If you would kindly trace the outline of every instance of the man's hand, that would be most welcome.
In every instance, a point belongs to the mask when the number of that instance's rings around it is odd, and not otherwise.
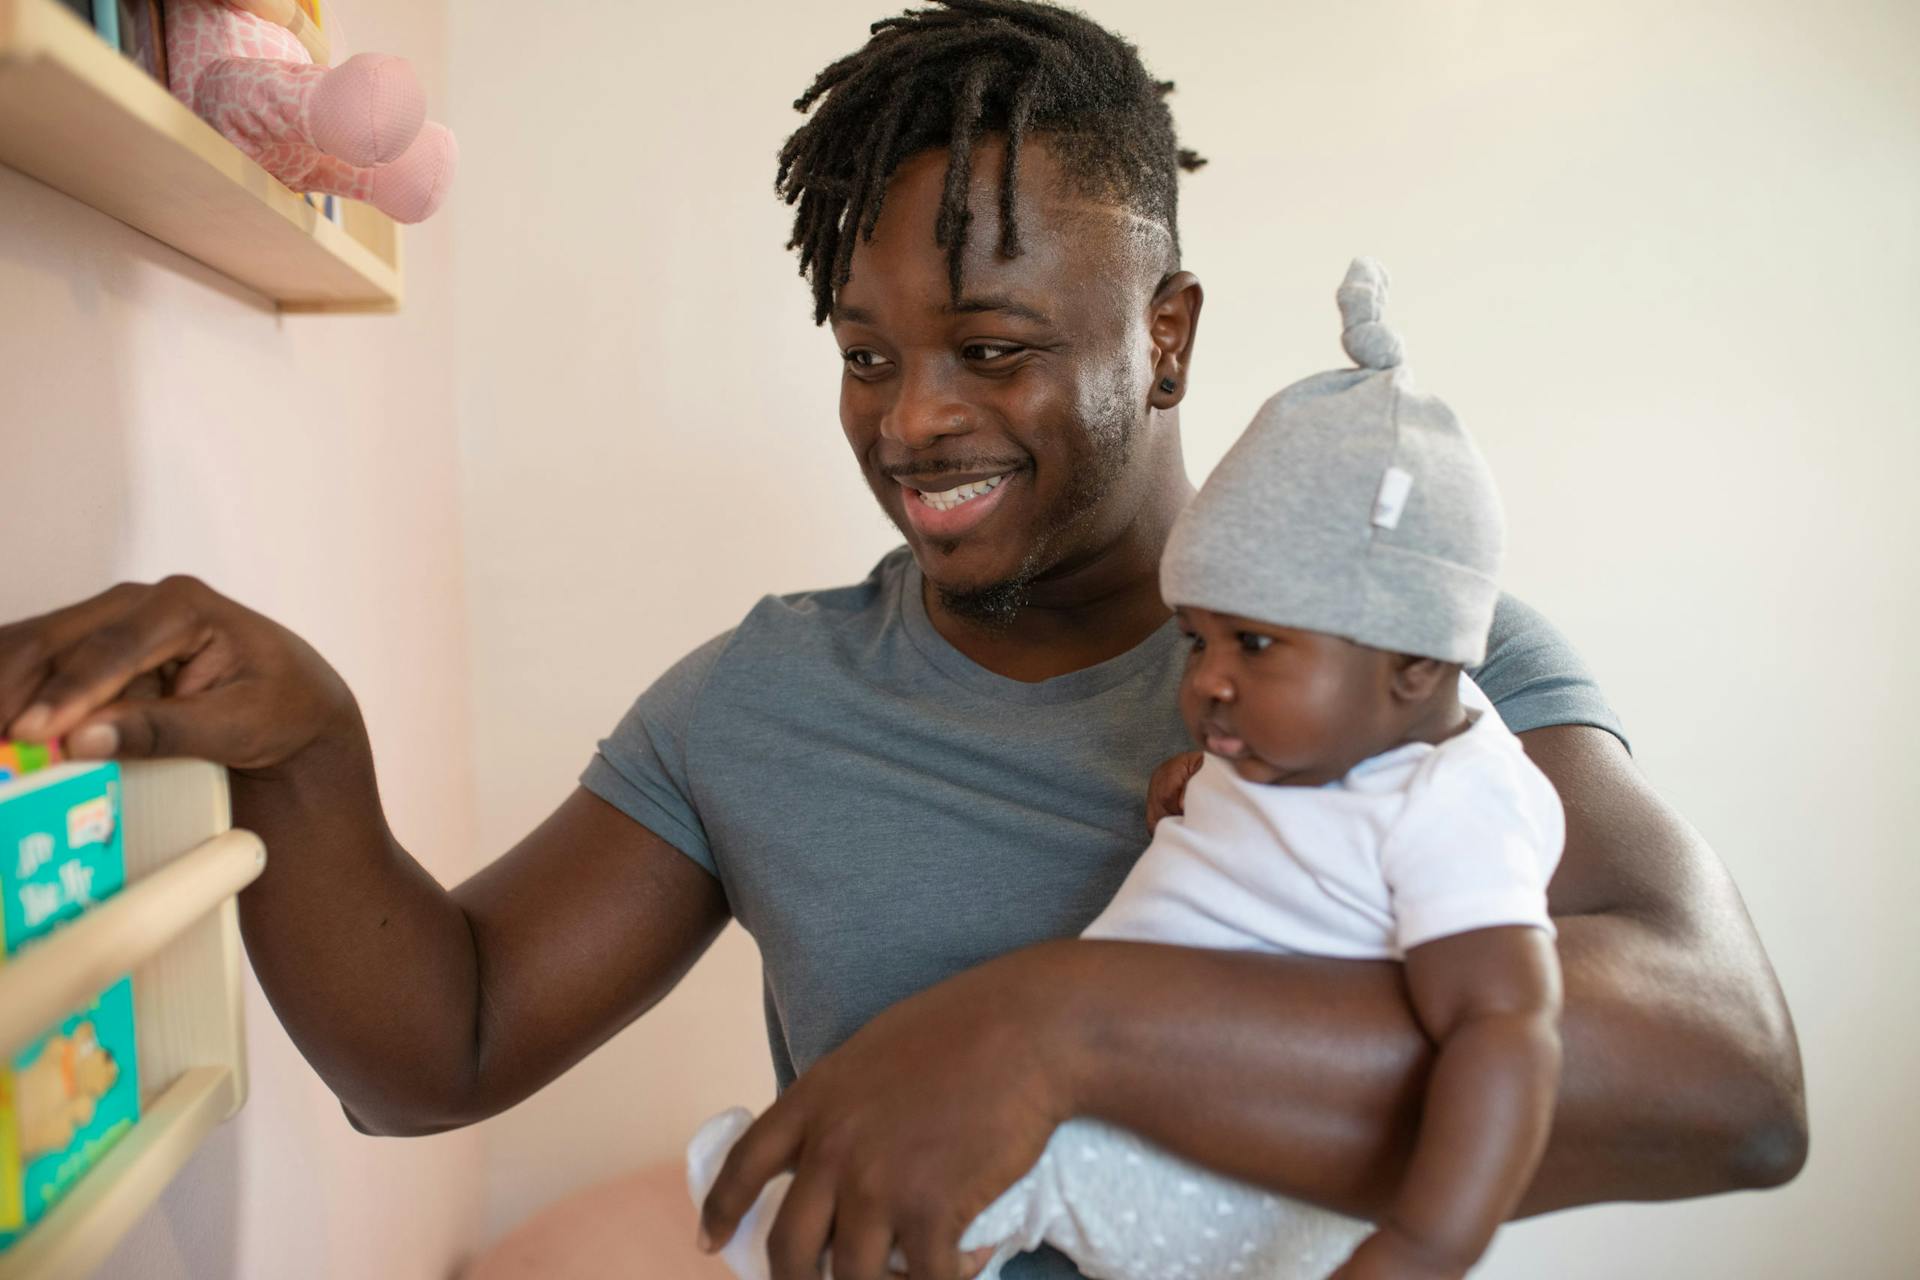
[[[1195,751],[1180,754],[1167,760],[1155,769],[1149,784],[1147,812],[1147,826],[1150,833],[1164,817],[1182,815],[1185,789],[1189,781],[1204,763],[1206,753]]]
[[[834,1280],[881,1280],[897,1243],[914,1280],[963,1280],[990,1260],[990,1248],[963,1259],[958,1242],[972,1220],[1035,1164],[1053,1131],[1066,1116],[1065,1090],[1048,1073],[1058,1056],[1028,1029],[1041,1021],[1024,1008],[1026,997],[1001,959],[967,971],[886,1011],[807,1072],[739,1138],[702,1210],[702,1231],[712,1249],[723,1247],[770,1177],[790,1168],[796,1175],[768,1239],[773,1280],[814,1280],[823,1252],[831,1255]]]
[[[195,756],[243,770],[267,770],[284,763],[336,726],[356,724],[357,713],[345,684],[310,646],[280,625],[229,600],[192,578],[174,577],[153,585],[122,584],[82,603],[0,628],[0,735],[38,742],[64,739],[69,753],[79,758]]]

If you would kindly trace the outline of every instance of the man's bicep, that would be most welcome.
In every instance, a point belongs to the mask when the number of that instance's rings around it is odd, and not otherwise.
[[[1559,725],[1522,733],[1519,737],[1530,758],[1557,788],[1566,817],[1566,848],[1549,889],[1549,908],[1555,918],[1606,913],[1628,916],[1665,931],[1685,929],[1699,918],[1718,915],[1726,905],[1739,906],[1731,879],[1706,842],[1654,791],[1614,734],[1588,725]]]
[[[512,1105],[552,1080],[665,996],[708,947],[729,918],[726,898],[717,879],[678,848],[582,787],[508,853],[454,891],[474,930],[481,996],[475,1108],[484,1116]]]
[[[1806,1156],[1804,1086],[1793,1027],[1779,985],[1730,875],[1701,837],[1655,793],[1612,735],[1588,727],[1564,726],[1521,734],[1522,743],[1562,797],[1567,821],[1566,852],[1548,892],[1563,973],[1566,1064],[1553,1138],[1523,1214],[1605,1199],[1655,1199],[1777,1184],[1795,1174]]]

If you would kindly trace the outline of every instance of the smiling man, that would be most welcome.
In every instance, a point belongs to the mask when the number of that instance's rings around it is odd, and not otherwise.
[[[874,1280],[897,1245],[920,1280],[960,1276],[958,1232],[1032,1161],[1062,1118],[1100,1116],[1213,1168],[1349,1213],[1377,1212],[1399,1181],[1429,1058],[1394,966],[1069,941],[1104,905],[1144,845],[1148,774],[1187,744],[1176,699],[1186,649],[1158,593],[1157,566],[1171,522],[1188,496],[1177,414],[1191,375],[1202,289],[1179,265],[1176,142],[1163,94],[1127,43],[1071,12],[1005,0],[954,1],[877,25],[867,46],[827,69],[799,104],[814,111],[780,158],[802,265],[846,362],[840,416],[858,466],[907,541],[858,585],[767,601],[652,684],[593,757],[575,794],[515,848],[452,892],[435,884],[388,832],[355,700],[318,654],[286,630],[190,579],[126,587],[0,631],[0,723],[22,738],[64,737],[75,755],[199,754],[233,766],[235,811],[276,853],[240,906],[251,961],[288,1031],[364,1131],[430,1133],[495,1115],[550,1081],[661,999],[732,916],[752,931],[764,957],[766,1022],[783,1097],[740,1142],[704,1213],[717,1242],[776,1170],[798,1174],[771,1240],[777,1277],[812,1276],[825,1250],[840,1280]],[[1632,767],[1611,712],[1569,647],[1538,614],[1504,600],[1478,680],[1563,796],[1569,841],[1551,896],[1566,979],[1564,1087],[1555,1132],[1526,1207],[1683,1196],[1780,1182],[1798,1170],[1806,1144],[1798,1054],[1781,996],[1733,886],[1713,854]],[[1074,1275],[1059,1255],[1030,1255],[1006,1271],[1015,1280]]]

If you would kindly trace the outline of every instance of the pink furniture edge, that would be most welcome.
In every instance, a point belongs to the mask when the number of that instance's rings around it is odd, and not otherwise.
[[[722,1262],[699,1252],[695,1244],[698,1218],[688,1193],[683,1166],[674,1162],[651,1166],[576,1192],[535,1214],[462,1268],[458,1280],[729,1280],[731,1273]]]

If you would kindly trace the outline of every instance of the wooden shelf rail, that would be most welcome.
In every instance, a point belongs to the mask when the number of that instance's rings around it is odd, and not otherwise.
[[[125,764],[121,773],[127,884],[117,893],[0,965],[0,1054],[13,1055],[120,977],[132,973],[142,1116],[32,1229],[0,1256],[0,1280],[84,1280],[104,1262],[216,1127],[239,1111],[247,1093],[243,967],[236,895],[261,874],[267,854],[256,834],[231,828],[226,772],[203,761],[171,760]]]
[[[244,830],[231,830],[205,842],[54,932],[0,969],[0,1057],[10,1057],[151,956],[253,880],[265,866],[265,849],[258,837]]]

